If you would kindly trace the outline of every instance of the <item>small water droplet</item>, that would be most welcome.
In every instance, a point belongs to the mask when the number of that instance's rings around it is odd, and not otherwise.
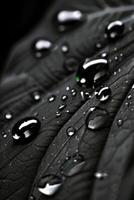
[[[68,87],[67,85],[66,90],[69,91],[70,89],[69,85]]]
[[[102,46],[101,43],[97,43],[96,46],[99,50]]]
[[[53,102],[56,98],[56,97],[57,96],[53,95],[49,97],[48,100],[49,102]]]
[[[69,127],[67,130],[67,134],[69,137],[74,135],[76,131],[74,127]]]
[[[86,59],[86,60],[82,66],[80,66],[77,72],[76,77],[76,82],[81,86],[91,87],[99,85],[108,75],[108,69],[109,69],[107,60],[105,59],[100,59],[92,60],[92,61],[88,59]]]
[[[7,137],[7,133],[5,133],[4,130],[1,134],[3,138],[6,138]]]
[[[41,125],[39,120],[36,118],[32,117],[28,117],[18,121],[14,126],[12,130],[12,134],[14,141],[15,142],[19,143],[26,142],[30,140],[34,137],[37,136],[38,133]]]
[[[132,97],[131,93],[130,96],[129,94],[127,98],[129,101]]]
[[[28,200],[36,200],[34,196],[32,195],[30,196],[29,196]]]
[[[100,130],[100,129],[104,128],[109,125],[110,121],[110,117],[107,111],[98,107],[91,107],[89,110],[86,120],[87,128],[91,130],[92,131]]]
[[[73,155],[66,159],[64,163],[62,164],[61,169],[61,173],[65,175],[63,176],[71,176],[75,175],[81,171],[85,164],[85,163],[84,159],[82,155],[76,154],[77,155]]]
[[[109,55],[105,52],[104,51],[101,55],[102,58],[107,58],[108,56]]]
[[[124,125],[123,124],[123,120],[122,119],[118,119],[117,121],[117,125],[120,126]]]
[[[33,97],[35,101],[39,101],[41,98],[40,93],[38,92],[34,92],[33,95]]]
[[[100,100],[101,102],[105,102],[106,101],[110,98],[111,94],[111,89],[109,87],[105,86],[103,87],[98,91],[95,92],[96,98]]]
[[[72,96],[76,96],[77,92],[75,89],[72,89],[71,92]]]
[[[5,117],[7,120],[11,120],[12,118],[12,114],[9,112],[8,111],[5,115]]]
[[[69,51],[69,47],[67,43],[63,44],[61,47],[61,51],[65,54],[67,54]]]
[[[67,106],[64,104],[63,104],[59,106],[58,109],[59,110],[61,111],[62,110]]]
[[[90,93],[82,91],[80,93],[81,96],[83,101],[85,101],[89,99],[91,99],[91,97]]]
[[[37,58],[41,58],[48,54],[52,48],[52,44],[51,41],[41,38],[39,38],[35,40],[32,45],[32,51],[35,57]]]
[[[118,61],[119,57],[117,56],[116,55],[114,59],[117,61]]]
[[[45,195],[47,196],[51,196],[55,194],[55,193],[59,191],[60,187],[62,186],[62,182],[60,178],[54,175],[49,175],[47,176],[42,178],[39,183],[38,186],[38,188],[39,192],[40,192]]]
[[[56,113],[56,117],[60,117],[61,115],[61,113],[57,111]]]
[[[62,101],[66,101],[68,98],[68,96],[67,95],[63,95],[61,98]]]
[[[64,67],[67,72],[73,72],[77,70],[78,69],[78,65],[79,65],[77,60],[72,57],[71,57],[67,59],[66,59],[64,63]]]
[[[114,21],[109,24],[106,28],[105,30],[105,34],[106,34],[108,39],[110,40],[108,41],[112,41],[117,39],[122,36],[122,35],[124,31],[124,23],[118,20],[116,21]]]
[[[107,177],[109,175],[107,173],[103,172],[97,172],[93,175],[98,179],[101,180]]]
[[[67,30],[71,28],[74,28],[74,25],[79,25],[80,23],[84,21],[84,16],[80,10],[64,10],[60,11],[57,15],[57,19],[56,22],[58,26],[59,31],[63,31]]]

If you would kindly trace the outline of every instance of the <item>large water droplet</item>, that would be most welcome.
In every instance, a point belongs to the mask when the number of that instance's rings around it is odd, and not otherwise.
[[[72,136],[76,133],[76,131],[74,127],[69,127],[67,130],[67,136],[71,137]]]
[[[33,53],[36,58],[41,58],[48,54],[49,53],[50,53],[51,48],[52,50],[52,45],[51,41],[41,38],[38,38],[38,39],[34,41],[32,45],[32,49]]]
[[[102,102],[106,101],[110,98],[111,94],[111,89],[109,87],[105,86],[106,87],[103,87],[98,91],[95,92],[96,98],[100,100]]]
[[[93,131],[99,130],[103,128],[107,127],[110,122],[110,118],[108,112],[105,110],[98,107],[91,107],[89,110],[86,120],[86,122],[87,128]]]
[[[84,16],[81,11],[77,10],[72,11],[70,10],[64,10],[60,11],[57,15],[57,23],[59,30],[59,31],[63,31],[67,30],[71,28],[74,28],[74,25],[78,25],[82,22],[84,21]]]
[[[106,27],[105,31],[107,38],[111,41],[115,40],[122,36],[122,35],[124,31],[124,23],[118,20],[113,22],[112,22]]]
[[[81,86],[92,87],[97,85],[101,83],[102,83],[107,76],[108,74],[108,69],[109,69],[107,60],[105,59],[98,59],[90,61],[91,60],[87,59],[86,60],[82,66],[80,66],[76,75],[76,79],[77,83]]]
[[[41,193],[45,195],[50,196],[54,195],[60,188],[62,184],[62,182],[60,178],[54,175],[49,175],[41,179],[39,184],[38,185],[38,189]]]
[[[14,141],[19,143],[26,142],[30,140],[34,137],[37,136],[38,133],[41,125],[39,120],[36,118],[32,117],[28,117],[26,118],[25,118],[17,122],[14,126],[12,130],[12,134]]]
[[[72,176],[80,172],[84,166],[85,164],[85,162],[83,156],[76,154],[77,155],[72,155],[72,156],[66,159],[61,168],[61,173],[65,175],[63,176]]]

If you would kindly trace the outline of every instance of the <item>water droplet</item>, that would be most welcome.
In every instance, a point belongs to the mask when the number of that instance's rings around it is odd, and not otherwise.
[[[123,120],[122,119],[118,119],[117,121],[117,125],[120,126],[124,125],[123,124]]]
[[[131,93],[130,96],[129,94],[127,98],[129,101],[132,97]]]
[[[55,99],[56,97],[57,96],[53,95],[49,97],[48,100],[49,102],[53,102]]]
[[[50,196],[54,195],[55,193],[59,191],[60,187],[62,186],[62,182],[60,178],[54,175],[49,175],[41,179],[38,185],[38,188],[39,192],[40,192],[45,195]]]
[[[12,134],[14,141],[19,143],[20,142],[26,142],[30,140],[34,137],[37,136],[38,133],[41,125],[39,120],[36,118],[32,117],[29,117],[25,118],[17,122],[14,126],[12,130]]]
[[[41,58],[48,54],[49,53],[50,53],[51,48],[52,50],[52,45],[51,41],[41,38],[39,38],[35,40],[32,45],[32,49],[33,53],[36,58]]]
[[[71,127],[70,126],[67,130],[67,134],[69,137],[74,135],[76,131],[75,128]]]
[[[75,89],[72,89],[71,92],[72,96],[76,96],[77,92]]]
[[[56,117],[60,117],[61,115],[61,113],[57,111],[56,113]]]
[[[70,89],[69,85],[68,87],[67,85],[66,90],[69,91]]]
[[[12,114],[9,112],[5,114],[5,118],[8,120],[11,120],[12,118]]]
[[[109,55],[105,52],[104,51],[101,55],[102,58],[107,58],[108,56]]]
[[[107,177],[109,175],[107,173],[103,172],[97,172],[93,175],[98,179],[101,180]]]
[[[99,50],[102,46],[101,43],[97,43],[96,46]]]
[[[1,134],[3,138],[6,138],[7,137],[7,133],[3,132]]]
[[[39,101],[41,98],[40,93],[38,92],[34,92],[33,95],[33,97],[35,101]]]
[[[63,95],[61,98],[62,101],[66,101],[68,98],[68,96],[67,95]]]
[[[104,128],[109,125],[110,121],[110,117],[107,111],[98,107],[91,107],[89,110],[86,120],[87,128],[91,130],[92,131],[100,130],[100,129]]]
[[[78,67],[78,63],[77,60],[71,57],[67,59],[66,58],[64,65],[65,68],[67,72],[72,72],[76,71]]]
[[[101,83],[108,75],[108,63],[106,59],[98,59],[90,61],[91,60],[87,59],[86,60],[82,66],[80,66],[78,70],[76,75],[76,79],[77,83],[81,86],[92,87],[97,85]]]
[[[84,166],[85,164],[85,162],[83,156],[82,156],[78,154],[74,155],[73,155],[65,160],[66,161],[62,164],[61,169],[61,173],[65,175],[63,176],[72,176],[80,172]]]
[[[70,10],[71,11],[67,10],[64,10],[60,11],[57,15],[57,20],[56,22],[58,26],[59,31],[63,31],[67,30],[71,28],[74,28],[74,25],[78,25],[82,22],[84,21],[84,16],[81,11],[77,10],[72,11]]]
[[[122,36],[122,35],[124,31],[124,23],[118,20],[113,22],[112,22],[106,27],[105,32],[107,36],[107,37],[109,40],[110,41],[116,40],[117,39]]]
[[[111,89],[109,87],[105,86],[106,87],[103,87],[98,91],[95,92],[96,98],[100,100],[102,102],[106,101],[110,98],[111,94]]]
[[[66,43],[61,46],[61,51],[65,54],[67,54],[69,52],[69,48],[68,43],[67,45]]]
[[[61,111],[62,110],[67,106],[64,104],[63,104],[59,106],[58,109],[59,110]]]
[[[36,200],[34,196],[32,195],[30,196],[29,196],[28,200]]]
[[[117,56],[116,55],[114,59],[117,61],[118,61],[119,57]]]

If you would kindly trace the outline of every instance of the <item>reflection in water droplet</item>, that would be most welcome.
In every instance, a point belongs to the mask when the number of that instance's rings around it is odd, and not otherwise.
[[[35,57],[37,58],[41,58],[48,54],[52,48],[52,43],[48,40],[41,38],[39,38],[35,40],[32,45],[32,51]]]
[[[74,135],[76,131],[74,127],[69,127],[67,130],[67,134],[69,137]]]
[[[111,89],[109,87],[105,86],[106,87],[103,87],[98,91],[95,92],[96,98],[100,100],[102,102],[106,101],[110,98],[111,94]]]
[[[67,95],[63,95],[61,98],[62,101],[66,101],[68,98],[68,96]]]
[[[120,126],[124,125],[123,124],[123,120],[122,119],[118,119],[117,121],[117,125]]]
[[[87,128],[91,130],[92,131],[101,130],[99,129],[105,128],[109,125],[110,121],[110,117],[107,111],[98,107],[91,107],[89,110],[86,120]]]
[[[93,175],[98,179],[101,180],[107,177],[108,175],[108,174],[104,172],[105,173],[101,172],[97,172]]]
[[[5,118],[8,120],[12,119],[12,114],[9,112],[5,114]]]
[[[74,155],[70,157],[66,160],[65,161],[62,166],[61,169],[61,173],[65,175],[63,176],[72,176],[80,172],[84,166],[85,164],[85,162],[83,156],[77,154],[75,155]]]
[[[76,79],[77,83],[81,86],[91,87],[96,86],[102,83],[104,80],[108,75],[108,69],[109,69],[107,60],[105,59],[98,59],[90,61],[91,60],[87,59],[86,60],[82,66],[80,66],[78,70],[76,75]]]
[[[41,179],[38,185],[38,188],[39,192],[40,192],[45,195],[50,196],[54,195],[57,191],[58,193],[58,191],[62,185],[61,179],[58,177],[54,175],[49,175]]]
[[[40,93],[38,92],[34,92],[33,95],[33,97],[35,101],[39,101],[41,98]]]
[[[61,111],[62,110],[67,106],[64,104],[63,104],[59,106],[58,109],[59,110]]]
[[[57,96],[53,95],[49,97],[48,100],[49,102],[53,102],[56,98],[56,97]]]
[[[25,118],[17,122],[14,126],[12,130],[12,135],[15,142],[20,143],[26,142],[30,140],[34,137],[37,136],[38,133],[41,125],[39,120],[36,118],[32,117],[28,117],[26,118]]]
[[[106,27],[105,31],[106,35],[110,42],[111,41],[116,40],[117,39],[122,36],[122,35],[124,31],[124,23],[118,20],[113,22],[112,22]]]
[[[58,26],[59,30],[59,31],[63,31],[67,30],[71,28],[74,28],[74,25],[78,25],[82,22],[84,21],[84,16],[81,11],[77,10],[72,11],[70,10],[71,11],[67,10],[64,10],[60,11],[57,15],[57,20],[56,22]]]

